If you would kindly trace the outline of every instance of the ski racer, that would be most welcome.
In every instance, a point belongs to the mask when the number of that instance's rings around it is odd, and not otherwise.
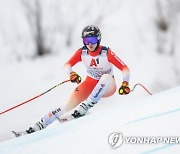
[[[69,75],[71,82],[77,83],[78,85],[72,93],[64,105],[44,115],[44,117],[32,127],[25,131],[27,134],[35,132],[43,129],[53,122],[57,119],[60,119],[62,115],[69,111],[73,109],[72,116],[76,118],[80,117],[86,114],[86,112],[96,104],[103,97],[108,97],[113,95],[116,91],[116,87],[115,78],[113,72],[113,65],[117,67],[122,72],[123,78],[122,84],[117,92],[121,95],[125,95],[130,92],[129,83],[130,74],[129,69],[125,63],[114,53],[111,49],[104,46],[100,45],[101,41],[101,33],[100,29],[96,26],[92,25],[88,25],[83,29],[82,34],[82,38],[84,46],[77,50],[73,56],[65,63],[64,68],[67,74]],[[81,78],[79,74],[72,69],[73,66],[79,62],[83,62],[87,70],[87,76],[85,80],[81,83]]]

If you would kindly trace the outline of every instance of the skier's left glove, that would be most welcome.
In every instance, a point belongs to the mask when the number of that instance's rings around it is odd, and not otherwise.
[[[75,72],[71,72],[70,74],[70,78],[71,82],[76,82],[78,85],[81,81],[81,77]]]
[[[119,94],[121,95],[125,95],[130,93],[129,83],[127,81],[123,81],[121,87],[119,89]]]

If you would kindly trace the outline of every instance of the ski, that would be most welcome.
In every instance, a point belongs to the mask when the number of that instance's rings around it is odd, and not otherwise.
[[[15,138],[16,136],[16,138],[22,136],[29,134],[25,131],[19,131],[21,132],[12,131],[12,132]]]
[[[76,118],[71,114],[70,115],[66,115],[61,117],[62,118],[58,118],[59,122],[62,124],[66,123],[67,122],[71,121],[75,119],[78,119]],[[14,137],[17,137],[15,138],[23,136],[28,134],[27,131],[18,131],[20,132],[16,131],[12,131]]]
[[[61,121],[59,122],[61,123],[65,123],[74,119],[76,119],[71,115],[68,115],[64,116],[57,120]],[[29,134],[25,131],[10,131],[12,132],[14,137],[16,138]]]
[[[59,119],[60,123],[65,123],[75,119],[77,118],[74,118],[71,114],[69,115],[63,116]]]
[[[84,115],[75,114],[76,112],[73,114],[71,114],[63,116],[59,119],[57,119],[61,122],[59,123],[65,123],[75,119],[76,119],[86,116]],[[86,113],[86,115],[87,115],[87,114]]]

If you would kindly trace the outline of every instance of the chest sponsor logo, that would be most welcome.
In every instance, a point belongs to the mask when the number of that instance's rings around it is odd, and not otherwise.
[[[98,63],[99,65],[99,58],[95,59],[92,59],[90,65],[91,66],[97,66]]]

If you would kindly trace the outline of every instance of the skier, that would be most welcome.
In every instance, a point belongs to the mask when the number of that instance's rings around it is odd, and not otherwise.
[[[26,132],[26,134],[32,133],[43,129],[53,122],[57,119],[60,119],[63,114],[73,109],[74,109],[72,116],[76,118],[80,117],[86,114],[87,111],[91,108],[103,97],[107,97],[111,96],[115,93],[116,89],[115,79],[113,73],[113,65],[117,67],[122,72],[123,78],[123,82],[118,91],[120,95],[124,95],[130,92],[129,84],[129,79],[130,75],[129,70],[126,64],[109,48],[100,45],[101,39],[101,33],[98,27],[93,25],[89,25],[84,28],[82,32],[82,38],[84,46],[76,51],[74,55],[70,59],[69,61],[65,63],[64,68],[66,72],[69,76],[72,83],[73,82],[79,84],[75,90],[74,90],[65,104],[61,107],[46,114],[39,122],[35,123],[34,127],[30,127]],[[87,76],[85,80],[81,83],[81,77],[76,72],[71,69],[77,62],[83,62],[87,70]]]

